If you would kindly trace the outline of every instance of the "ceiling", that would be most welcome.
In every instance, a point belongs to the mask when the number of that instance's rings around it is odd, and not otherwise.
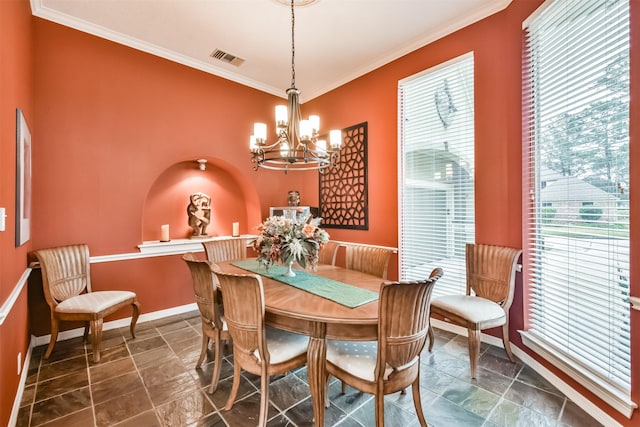
[[[291,12],[286,0],[31,0],[33,15],[144,51],[281,97],[286,97],[285,90],[291,86]],[[301,101],[310,100],[456,30],[505,8],[512,0],[312,0],[311,4],[295,7],[295,84],[301,91]],[[222,61],[210,56],[216,49],[245,61],[239,65]]]

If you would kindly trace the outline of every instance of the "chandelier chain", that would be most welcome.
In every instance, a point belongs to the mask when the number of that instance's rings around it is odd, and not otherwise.
[[[294,33],[295,27],[294,4],[294,0],[292,0],[291,3],[291,54],[292,52],[291,58],[292,78],[291,83],[291,87],[295,87],[295,40]]]

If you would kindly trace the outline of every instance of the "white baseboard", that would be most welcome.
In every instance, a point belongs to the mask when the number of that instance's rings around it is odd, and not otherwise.
[[[512,353],[516,356],[550,383],[554,386],[567,397],[596,420],[605,426],[610,427],[621,427],[623,426],[605,412],[599,407],[585,397],[524,351],[512,343],[511,344]],[[431,324],[436,328],[455,333],[466,337],[468,334],[466,328],[436,319],[431,319]],[[504,348],[502,339],[494,336],[482,333],[481,336],[481,341],[497,347]]]
[[[137,323],[143,323],[148,321],[155,320],[191,311],[198,310],[196,302],[195,303],[179,306],[168,309],[156,311],[154,312],[141,314]],[[130,317],[103,323],[103,331],[129,326],[132,318]],[[84,332],[84,328],[77,328],[75,329],[63,331],[58,334],[58,341],[62,341],[73,338],[83,336]],[[34,346],[44,345],[49,343],[51,334],[35,337],[34,338]]]
[[[21,373],[18,390],[17,390],[9,420],[8,426],[15,426],[17,423],[17,419],[28,374],[31,358],[33,345],[32,344],[34,336],[32,336],[22,366]]]

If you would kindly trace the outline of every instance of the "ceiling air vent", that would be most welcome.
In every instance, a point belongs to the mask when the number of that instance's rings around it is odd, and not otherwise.
[[[231,54],[225,52],[218,49],[215,49],[210,55],[210,57],[214,58],[223,62],[231,64],[235,66],[239,66],[246,61],[245,60]]]

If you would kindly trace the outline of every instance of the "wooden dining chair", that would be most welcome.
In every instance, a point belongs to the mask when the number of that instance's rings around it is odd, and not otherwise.
[[[322,264],[335,265],[336,257],[338,249],[340,245],[337,241],[327,241],[323,246],[318,255],[318,264]]]
[[[495,327],[502,326],[502,336],[505,350],[510,361],[515,362],[510,346],[509,333],[509,310],[514,297],[516,271],[518,267],[518,260],[522,252],[518,249],[482,244],[466,244],[466,294],[440,296],[432,298],[431,313],[441,316],[447,321],[467,328],[471,378],[476,378],[477,369],[480,353],[480,334],[482,330]],[[433,329],[429,329],[429,351],[433,349],[434,341]]]
[[[234,360],[234,373],[232,389],[225,406],[225,411],[232,408],[239,388],[241,369],[261,377],[261,395],[258,426],[266,426],[269,397],[269,376],[283,373],[306,364],[308,341],[307,336],[265,326],[265,309],[263,284],[260,276],[251,274],[230,274],[214,271],[222,291],[226,319],[233,342]]]
[[[243,260],[247,258],[247,247],[245,238],[228,238],[226,239],[219,239],[202,242],[207,258],[210,263],[219,263],[224,261]]]
[[[394,251],[391,249],[364,245],[352,244],[347,244],[345,248],[345,256],[346,268],[359,271],[379,277],[386,281],[387,273],[390,257]]]
[[[433,287],[443,273],[442,269],[437,268],[432,271],[429,279],[417,281],[393,282],[384,281],[380,287],[379,308],[378,341],[357,341],[327,340],[326,361],[327,373],[326,384],[330,375],[363,392],[375,395],[375,405],[376,427],[384,426],[384,396],[402,390],[411,385],[415,409],[421,426],[426,426],[421,404],[419,379],[420,373],[420,355],[426,342],[429,324],[429,306]]]
[[[222,301],[219,301],[219,292],[208,260],[203,260],[197,259],[193,253],[187,253],[182,257],[190,270],[195,298],[200,314],[202,329],[202,346],[200,355],[196,365],[196,369],[200,367],[205,358],[210,341],[213,341],[214,347],[214,362],[212,378],[209,393],[213,393],[216,391],[220,375],[222,362],[221,351],[221,341],[229,341],[230,337],[223,313]]]
[[[89,247],[85,244],[79,244],[36,250],[30,254],[38,260],[41,272],[44,295],[51,312],[51,335],[49,344],[45,353],[45,359],[50,357],[57,339],[60,321],[84,321],[84,339],[87,340],[90,327],[91,332],[91,340],[94,362],[100,362],[100,347],[102,339],[103,318],[131,304],[133,311],[130,326],[131,337],[135,338],[135,328],[139,315],[140,307],[135,292],[120,290],[98,291],[92,291],[91,284]]]

